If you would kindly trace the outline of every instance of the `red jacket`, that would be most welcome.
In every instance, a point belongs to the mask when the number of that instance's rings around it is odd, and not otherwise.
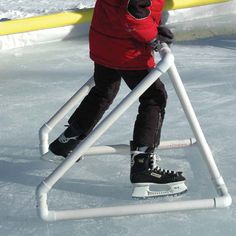
[[[157,30],[161,17],[164,1],[165,0],[97,0],[95,6],[94,13],[90,29],[89,39],[90,45],[90,56],[93,61],[104,66],[115,69],[128,70],[139,70],[153,68],[155,65],[154,59],[152,53],[152,48],[147,44],[157,36]]]

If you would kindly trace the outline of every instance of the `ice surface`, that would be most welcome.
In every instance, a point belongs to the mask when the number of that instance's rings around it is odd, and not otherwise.
[[[207,210],[169,213],[154,215],[111,218],[53,223],[42,222],[36,215],[35,187],[56,168],[56,164],[44,162],[39,159],[38,142],[38,130],[92,74],[93,66],[89,59],[87,39],[80,41],[76,40],[18,49],[8,51],[0,54],[1,67],[0,74],[1,120],[0,153],[0,235],[26,236],[31,235],[139,235],[199,235],[199,231],[203,235],[235,235],[236,229],[236,204],[227,209]],[[212,149],[216,162],[234,200],[236,192],[235,157],[235,149],[236,83],[235,79],[236,55],[236,38],[232,36],[227,38],[221,37],[196,41],[179,43],[173,47],[173,52],[176,58],[176,65],[179,70],[208,142]],[[129,156],[117,156],[89,157],[73,167],[55,186],[49,195],[49,208],[54,209],[70,209],[131,204],[139,204],[144,201],[135,201],[131,199],[131,186],[129,182]],[[209,175],[197,149],[192,147],[183,150],[173,151],[161,151],[161,166],[181,170],[185,173],[189,190],[186,194],[175,198],[171,197],[145,201],[154,202],[173,201],[211,197],[215,194]],[[165,83],[169,94],[169,100],[165,123],[163,129],[163,140],[192,137],[192,134],[168,77],[164,75],[162,79]],[[132,135],[132,125],[137,108],[137,103],[98,140],[97,144],[105,144],[128,143]],[[50,141],[64,129],[68,116],[55,128],[50,137]],[[123,82],[120,92],[111,109],[129,92]]]
[[[60,0],[53,1],[47,0],[39,0],[35,1],[29,0],[4,0],[0,1],[0,18],[5,18],[16,19],[28,17],[38,15],[44,15],[48,13],[53,13],[74,8],[79,8],[91,7],[95,4],[95,0],[79,0],[81,1],[73,0],[66,0],[68,1]]]

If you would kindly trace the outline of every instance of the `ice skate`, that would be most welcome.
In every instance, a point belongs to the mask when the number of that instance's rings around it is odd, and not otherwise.
[[[133,184],[134,187],[132,195],[133,198],[149,198],[154,197],[171,196],[175,196],[183,193],[187,191],[187,187],[184,182],[185,181],[177,181],[179,182],[175,182],[166,184],[146,183],[141,183]],[[150,188],[153,188],[151,191]]]
[[[41,158],[48,161],[55,162],[59,162],[63,161],[66,157],[70,155],[74,149],[79,143],[82,139],[81,137],[82,137],[81,133],[74,131],[70,125],[60,136],[49,145],[49,152],[43,155]]]
[[[133,190],[132,197],[137,198],[144,198],[164,196],[177,195],[183,193],[187,191],[187,187],[185,184],[185,178],[182,174],[182,172],[176,172],[168,170],[162,169],[158,166],[157,167],[156,155],[154,152],[154,148],[146,147],[141,148],[135,147],[133,143],[131,143],[131,166],[130,179],[132,184],[134,188]]]

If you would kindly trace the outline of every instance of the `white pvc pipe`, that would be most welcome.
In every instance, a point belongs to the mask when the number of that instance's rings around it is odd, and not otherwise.
[[[103,217],[111,217],[126,216],[146,214],[154,214],[158,213],[175,211],[184,210],[208,209],[215,208],[215,203],[214,199],[204,199],[202,200],[193,200],[187,201],[169,202],[161,203],[145,204],[141,204],[127,205],[111,207],[95,208],[75,210],[57,211],[52,211],[49,221],[68,220],[74,220],[94,218]]]
[[[49,134],[52,129],[46,122],[40,129],[39,132],[39,150],[41,155],[43,155],[48,152],[48,146]]]
[[[86,96],[90,90],[94,85],[94,80],[93,76],[74,94],[62,107],[61,107],[51,119],[47,122],[48,126],[49,126],[52,128],[72,109],[75,105],[78,105],[78,101]]]
[[[42,126],[39,132],[40,148],[40,154],[43,155],[48,152],[48,137],[49,133],[55,126],[59,121],[63,119],[66,114],[76,105],[77,105],[80,100],[85,97],[94,85],[94,80],[93,75],[73,96],[61,107],[49,121]]]
[[[130,145],[124,144],[118,144],[116,145],[96,146],[90,147],[87,152],[83,155],[87,156],[94,155],[115,154],[125,154],[125,155],[130,153]],[[158,145],[158,150],[170,149],[174,149],[186,147],[190,146],[196,143],[196,140],[191,138],[190,139],[178,140],[161,141],[159,147]]]
[[[47,185],[43,180],[38,186],[36,190],[36,194],[37,208],[37,212],[40,218],[46,221],[51,221],[56,217],[52,217],[52,212],[51,214],[48,210],[47,199],[47,192],[50,191],[51,188],[47,186]]]
[[[213,200],[215,200],[215,207],[218,208],[222,208],[229,207],[232,203],[232,199],[229,193],[227,192],[226,194],[219,197],[217,197]]]
[[[220,189],[221,187],[225,188],[225,184],[222,178],[214,160],[212,153],[203,133],[199,123],[192,106],[185,89],[181,79],[175,65],[173,64],[168,71],[168,73],[171,79],[173,85],[181,103],[186,116],[196,139],[202,154],[210,172],[213,182],[217,189]]]

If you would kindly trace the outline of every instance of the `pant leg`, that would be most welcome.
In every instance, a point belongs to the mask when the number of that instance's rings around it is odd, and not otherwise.
[[[94,78],[95,82],[95,86],[91,89],[89,93],[83,100],[79,106],[75,111],[70,118],[68,122],[73,128],[77,130],[81,130],[86,137],[102,117],[105,112],[113,101],[119,90],[121,80],[121,76],[116,70],[112,69],[96,64],[95,63]]]
[[[163,84],[159,78],[139,97],[140,104],[138,110],[138,114],[134,125],[133,138],[134,143],[138,146],[148,146],[157,147],[160,142],[161,130],[164,118],[167,99],[167,93]],[[120,71],[120,73],[126,83],[132,91],[136,85],[148,74],[148,70],[142,70],[140,71]]]

